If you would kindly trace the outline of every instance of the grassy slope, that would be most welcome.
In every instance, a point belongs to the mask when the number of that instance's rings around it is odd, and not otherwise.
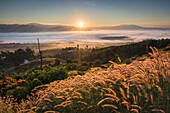
[[[24,63],[16,67],[13,67],[7,70],[7,73],[18,72],[22,72],[29,71],[37,67],[37,68],[40,67],[40,59],[36,59],[38,60],[34,60],[27,63]],[[55,58],[43,58],[43,66],[51,64],[54,64],[55,62]]]
[[[76,113],[74,112],[94,113],[98,112],[102,113],[115,112],[127,113],[134,112],[162,112],[160,113],[168,112],[170,106],[169,95],[170,87],[167,78],[170,74],[169,72],[170,66],[170,54],[161,54],[155,49],[151,55],[155,59],[147,59],[144,61],[136,61],[128,65],[124,64],[119,65],[111,61],[112,65],[108,69],[104,70],[95,70],[82,76],[72,76],[67,79],[59,81],[52,82],[48,84],[36,87],[33,91],[36,91],[30,99],[23,101],[19,104],[14,107],[6,107],[9,106],[13,106],[12,101],[8,100],[5,103],[3,99],[0,99],[1,103],[0,109],[6,112],[14,112],[14,109],[21,112],[44,112],[46,111],[66,113],[71,112]]]
[[[36,60],[34,60],[27,63],[24,63],[14,68],[14,67],[11,68],[7,70],[7,73],[18,72],[22,72],[29,71],[37,67],[40,67],[40,60],[38,59]],[[49,65],[50,64],[54,64],[55,62],[55,58],[43,58],[43,66]],[[59,52],[60,54],[61,50],[62,49],[53,49],[55,50],[47,50],[47,54],[45,51],[46,54],[44,55],[50,55],[49,52],[50,51],[50,53],[54,53]],[[169,52],[170,45],[169,45],[166,47],[158,50],[162,53],[166,53],[167,51]],[[140,56],[135,59],[139,61],[141,60],[144,60],[148,58],[148,54],[146,54],[141,56]]]

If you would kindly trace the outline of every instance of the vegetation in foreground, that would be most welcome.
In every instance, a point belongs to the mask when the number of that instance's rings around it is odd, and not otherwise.
[[[144,61],[137,61],[130,64],[117,64],[111,61],[112,65],[106,70],[96,70],[86,74],[82,76],[71,76],[65,80],[61,80],[55,81],[49,84],[37,86],[36,88],[32,90],[32,96],[28,96],[28,100],[23,100],[19,103],[16,103],[14,99],[9,97],[5,98],[0,98],[0,108],[1,112],[60,112],[65,113],[70,112],[74,113],[78,112],[91,113],[99,112],[100,113],[106,113],[110,112],[117,113],[122,112],[120,113],[140,112],[144,113],[151,112],[160,112],[162,113],[170,111],[170,102],[169,97],[170,85],[168,79],[170,70],[170,57],[169,53],[165,54],[160,54],[156,48],[152,49],[153,53],[149,53],[154,59],[147,59]]]

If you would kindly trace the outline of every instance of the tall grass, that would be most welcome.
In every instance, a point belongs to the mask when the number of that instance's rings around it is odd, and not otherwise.
[[[46,112],[79,113],[107,113],[111,112],[116,113],[129,113],[134,112],[138,113],[153,112],[168,113],[170,110],[170,102],[169,98],[170,90],[170,85],[168,79],[170,75],[170,57],[169,53],[165,54],[160,54],[156,48],[151,48],[154,53],[148,53],[155,59],[147,59],[144,61],[136,61],[128,65],[124,64],[119,65],[111,61],[112,65],[106,70],[95,70],[82,76],[72,76],[64,80],[56,81],[49,84],[39,86],[32,90],[32,96],[28,96],[28,100],[22,100],[19,104],[14,102],[16,101],[11,98],[0,98],[0,112]]]

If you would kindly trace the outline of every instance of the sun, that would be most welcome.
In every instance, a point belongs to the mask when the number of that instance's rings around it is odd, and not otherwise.
[[[78,24],[78,25],[80,28],[84,26],[84,23],[80,21]]]

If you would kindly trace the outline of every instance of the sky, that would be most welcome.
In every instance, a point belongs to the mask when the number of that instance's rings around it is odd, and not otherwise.
[[[10,24],[17,23],[15,24],[26,23],[32,23],[53,24],[76,25],[80,21],[84,22],[85,26],[98,26],[128,24],[133,24],[147,26],[170,26],[170,0],[0,0],[0,24]]]

